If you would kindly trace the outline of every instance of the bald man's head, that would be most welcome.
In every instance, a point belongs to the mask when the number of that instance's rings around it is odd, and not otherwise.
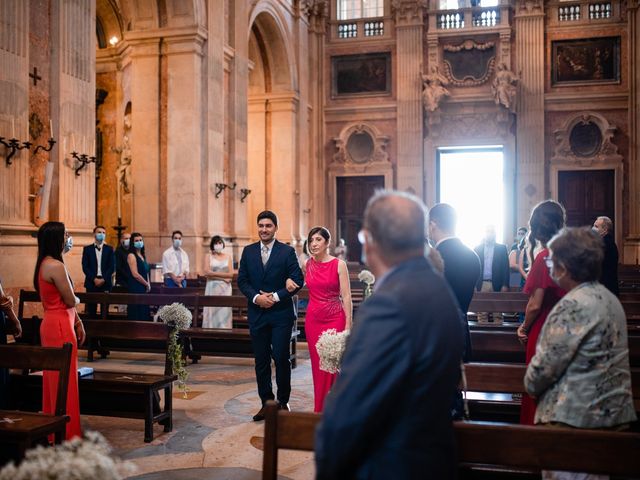
[[[394,191],[378,191],[369,201],[365,212],[364,227],[370,234],[373,241],[378,245],[381,255],[388,258],[402,257],[423,252],[426,239],[426,229],[427,209],[420,199],[413,195],[407,193]]]

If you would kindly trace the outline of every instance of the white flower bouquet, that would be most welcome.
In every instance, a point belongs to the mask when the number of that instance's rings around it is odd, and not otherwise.
[[[323,332],[318,340],[316,347],[320,361],[320,369],[330,373],[335,373],[339,372],[343,354],[345,349],[347,338],[350,332],[348,329],[338,333],[335,329],[330,329]]]
[[[172,362],[173,373],[178,376],[178,388],[183,392],[185,399],[189,390],[186,383],[188,375],[183,357],[182,345],[178,341],[179,331],[190,327],[192,323],[192,314],[183,304],[175,302],[169,305],[162,306],[158,311],[154,320],[160,319],[171,328],[169,347],[169,355]]]
[[[375,282],[375,277],[370,271],[365,269],[360,272],[358,276],[358,279],[365,284],[364,297],[366,299],[371,295],[372,291],[372,286]]]
[[[0,480],[38,480],[42,479],[55,480],[120,480],[134,473],[135,469],[133,464],[111,457],[111,448],[101,434],[97,432],[86,432],[83,439],[75,438],[62,444],[51,447],[44,447],[40,445],[33,449],[26,452],[25,458],[18,467],[12,462],[0,470]]]

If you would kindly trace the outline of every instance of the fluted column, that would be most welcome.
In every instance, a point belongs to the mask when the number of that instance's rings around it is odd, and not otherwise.
[[[422,158],[423,136],[423,121],[421,93],[422,89],[421,70],[423,54],[423,0],[400,0],[393,3],[396,24],[397,52],[397,80],[396,85],[397,107],[397,189],[410,191],[423,198],[423,162]]]
[[[517,188],[516,192],[517,206],[517,225],[525,224],[534,205],[545,198],[544,118],[544,15],[543,2],[539,0],[520,0],[517,5],[515,18],[517,71],[521,76],[517,107]]]

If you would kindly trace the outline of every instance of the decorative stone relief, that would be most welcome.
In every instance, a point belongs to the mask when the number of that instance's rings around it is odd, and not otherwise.
[[[582,166],[589,166],[595,163],[617,163],[622,162],[623,158],[618,152],[618,148],[613,142],[613,137],[617,127],[609,123],[607,119],[599,113],[586,111],[570,117],[561,128],[554,132],[556,145],[550,163],[576,163]]]
[[[543,9],[543,0],[519,0],[517,4],[517,13],[521,15],[524,14],[537,14],[542,13]]]
[[[482,138],[506,138],[512,125],[514,116],[503,110],[497,115],[491,112],[466,115],[439,115],[436,122],[429,122],[429,135],[434,138],[438,137],[447,138]]]
[[[422,23],[423,19],[423,13],[425,12],[428,5],[428,0],[393,0],[391,4],[391,10],[395,17],[396,24],[405,24]]]
[[[515,112],[517,90],[516,86],[519,80],[518,76],[508,69],[506,65],[503,63],[498,66],[496,74],[492,83],[491,89],[496,105],[501,105],[511,112]]]
[[[375,163],[382,163],[389,162],[389,157],[386,148],[389,140],[389,136],[381,135],[375,127],[362,123],[355,123],[347,126],[342,130],[339,136],[333,139],[337,151],[333,154],[333,164],[352,164],[361,165]]]
[[[422,97],[423,99],[423,106],[426,113],[433,112],[439,108],[440,103],[445,97],[450,96],[450,92],[444,86],[449,84],[449,80],[442,74],[441,74],[437,65],[432,65],[429,70],[429,74],[425,75],[422,75],[423,85]]]
[[[495,42],[478,43],[469,39],[460,44],[456,45],[447,44],[443,45],[444,74],[452,85],[460,87],[466,87],[482,85],[487,82],[492,75],[495,69]]]

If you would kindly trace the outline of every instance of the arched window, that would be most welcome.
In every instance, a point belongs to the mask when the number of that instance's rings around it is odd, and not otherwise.
[[[384,0],[337,0],[337,20],[349,20],[363,18],[380,17],[384,16]]]

